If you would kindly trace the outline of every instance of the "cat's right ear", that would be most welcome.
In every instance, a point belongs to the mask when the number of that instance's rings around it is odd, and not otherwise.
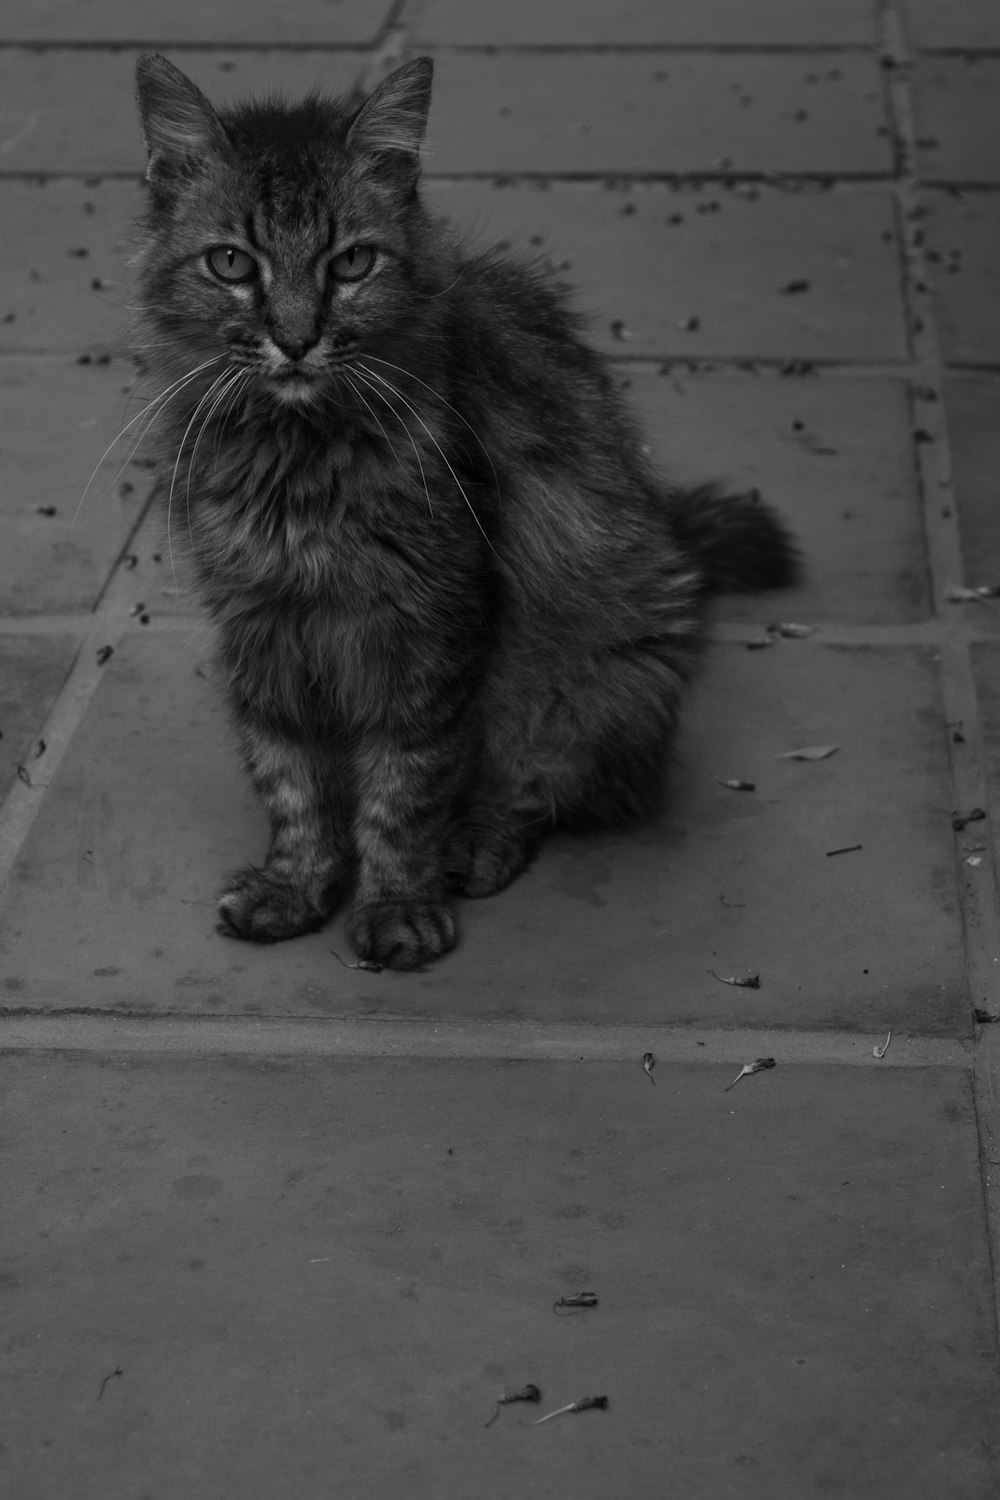
[[[347,136],[348,146],[371,159],[395,164],[403,168],[406,175],[415,178],[419,170],[419,155],[426,128],[431,96],[433,65],[429,58],[420,57],[393,71],[374,91],[355,116]]]
[[[187,173],[208,154],[223,152],[227,143],[224,129],[207,99],[186,76],[162,55],[146,53],[139,58],[136,71],[138,110],[148,157],[146,180],[152,185]]]

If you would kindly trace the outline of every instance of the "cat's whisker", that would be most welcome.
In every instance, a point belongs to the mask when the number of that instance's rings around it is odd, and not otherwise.
[[[172,470],[166,505],[166,526],[168,553],[174,585],[177,583],[170,527],[173,501],[178,473],[186,442],[201,413],[217,388],[226,378],[228,371],[223,371],[213,379],[208,388],[199,398],[179,443],[176,459]]]
[[[403,419],[381,391],[355,367],[354,372],[370,391],[381,399],[399,422],[411,446],[417,463],[428,508],[428,514],[433,518],[433,506],[420,453],[412,434]],[[357,396],[363,401],[382,431],[395,458],[395,452],[375,412],[358,389],[356,384],[347,376],[349,383]],[[397,456],[397,461],[405,472],[405,468]]]
[[[501,497],[500,481],[491,455],[479,435],[461,412],[432,386],[403,367],[368,353],[365,358],[395,370],[412,380],[430,393],[458,418],[468,430],[478,444],[491,468],[496,486],[498,501]],[[368,374],[375,374],[370,370]]]
[[[191,482],[199,446],[209,425],[222,404],[232,393],[235,387],[239,386],[247,372],[238,369],[236,372],[226,371],[214,382],[199,405],[202,407],[214,389],[216,394],[200,426],[192,451],[187,473],[186,494],[189,539],[193,548],[194,540],[191,519]]]
[[[129,430],[146,416],[150,417],[147,425],[141,429],[125,458],[99,498],[103,498],[122,474],[157,418],[170,400],[199,374],[223,356],[219,355],[204,363],[173,382],[151,400],[132,418],[122,427],[105,450],[94,469],[81,495],[71,524],[75,525],[94,480],[108,456]]]
[[[438,452],[468,508],[488,547],[495,552],[488,536],[480,521],[471,501],[447,455],[430,428],[417,410],[389,381],[369,370],[368,375],[380,384],[385,386],[407,408],[420,424]]]

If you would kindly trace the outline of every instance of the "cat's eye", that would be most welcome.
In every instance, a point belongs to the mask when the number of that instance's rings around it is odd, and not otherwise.
[[[248,253],[234,246],[222,245],[213,248],[206,253],[206,262],[213,273],[222,280],[233,283],[245,282],[253,279],[257,271],[256,261]]]
[[[369,273],[374,265],[376,257],[375,247],[368,245],[353,245],[332,258],[329,264],[329,269],[332,276],[341,281],[353,281],[360,280]]]

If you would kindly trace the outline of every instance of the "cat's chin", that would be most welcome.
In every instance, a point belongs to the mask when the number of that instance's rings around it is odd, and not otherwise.
[[[288,408],[306,409],[315,405],[319,397],[319,383],[313,379],[297,376],[285,376],[266,379],[266,388],[279,405]]]

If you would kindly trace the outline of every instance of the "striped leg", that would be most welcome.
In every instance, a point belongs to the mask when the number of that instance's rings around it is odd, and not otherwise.
[[[353,860],[349,821],[348,765],[338,763],[335,746],[281,739],[244,727],[244,747],[254,784],[267,809],[273,833],[263,867],[248,866],[230,875],[218,904],[220,930],[229,935],[269,942],[317,929],[333,911],[352,872]]]
[[[349,931],[359,956],[401,969],[415,969],[452,949],[456,939],[454,916],[446,894],[443,850],[456,792],[464,770],[465,751],[461,736],[443,738],[433,745],[402,748],[385,739],[370,738],[358,759],[358,809],[355,822],[355,840],[360,863],[357,893]]]

